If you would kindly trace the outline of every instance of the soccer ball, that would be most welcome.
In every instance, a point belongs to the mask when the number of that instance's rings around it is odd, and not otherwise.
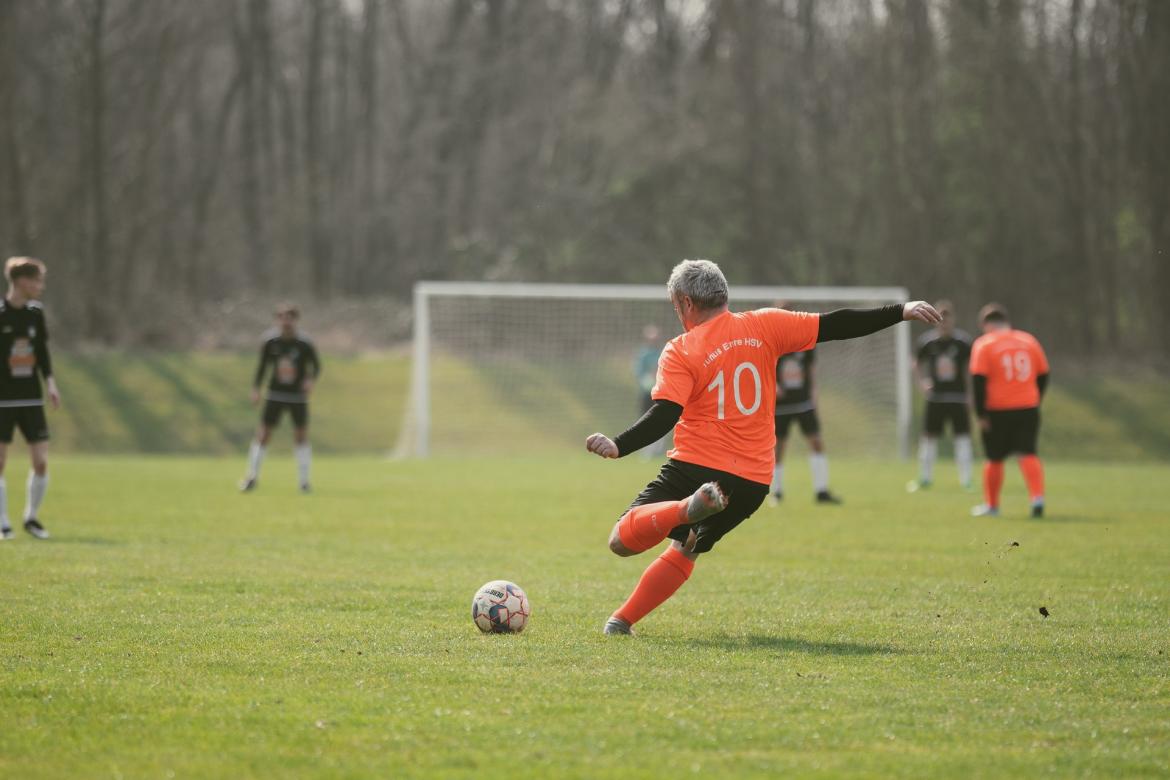
[[[487,583],[478,590],[473,599],[471,609],[472,618],[476,626],[484,633],[520,633],[525,627],[530,614],[530,605],[526,594],[517,584],[503,580],[495,580]]]

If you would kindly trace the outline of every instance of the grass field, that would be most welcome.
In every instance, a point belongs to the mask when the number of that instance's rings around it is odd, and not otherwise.
[[[1049,471],[1050,518],[1028,521],[1019,475],[1010,471],[1004,519],[973,521],[964,515],[975,496],[945,486],[913,496],[903,493],[910,465],[834,461],[834,484],[848,502],[842,507],[815,507],[801,495],[802,458],[791,467],[790,499],[780,508],[765,508],[700,562],[691,581],[630,639],[599,636],[602,620],[622,601],[650,558],[617,559],[604,546],[613,518],[656,468],[647,461],[600,462],[580,457],[402,462],[349,458],[318,459],[313,496],[295,494],[292,462],[274,457],[257,494],[234,494],[239,459],[67,457],[57,459],[43,518],[55,537],[0,542],[0,777],[682,777],[868,776],[873,777],[1165,777],[1170,771],[1170,519],[1166,467],[1054,463]],[[469,620],[469,597],[484,580],[516,579],[530,594],[535,614],[520,636],[481,636]],[[23,482],[9,474],[10,506],[18,509]]]
[[[245,452],[260,413],[248,402],[256,356],[223,352],[144,353],[103,352],[92,354],[62,353],[53,360],[64,401],[60,410],[48,413],[55,452],[193,454],[222,455]],[[408,384],[409,362],[405,357],[381,353],[325,356],[323,377],[314,395],[311,418],[314,447],[321,453],[386,453],[394,447],[401,424]],[[286,426],[272,441],[275,453],[292,450]]]

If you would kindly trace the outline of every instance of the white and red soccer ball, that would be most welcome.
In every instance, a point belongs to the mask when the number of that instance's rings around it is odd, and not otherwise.
[[[530,614],[530,605],[526,594],[517,584],[505,580],[495,580],[485,584],[478,590],[473,599],[471,609],[472,618],[476,626],[484,633],[519,633],[525,628]]]

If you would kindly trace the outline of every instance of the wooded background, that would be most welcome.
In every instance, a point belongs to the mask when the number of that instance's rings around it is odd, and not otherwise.
[[[319,310],[331,301],[408,296],[416,279],[487,279],[662,283],[671,264],[686,256],[718,260],[734,284],[905,284],[919,296],[954,298],[968,326],[978,304],[995,298],[1058,352],[1167,358],[1170,341],[1170,1],[1139,0],[0,0],[0,253],[38,255],[50,265],[48,304],[56,339],[162,346],[188,344],[191,326],[225,299],[308,296]]]

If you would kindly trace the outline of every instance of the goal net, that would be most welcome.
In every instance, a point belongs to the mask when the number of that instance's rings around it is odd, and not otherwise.
[[[518,454],[582,450],[585,437],[594,430],[616,435],[640,416],[642,392],[635,367],[649,325],[657,329],[663,342],[682,332],[663,285],[623,285],[421,282],[414,287],[414,329],[411,395],[398,448],[399,455]],[[816,400],[827,448],[833,455],[890,457],[907,453],[910,423],[909,330],[905,323],[862,339],[820,344],[816,351]],[[790,309],[821,312],[844,307],[869,307],[907,300],[903,288],[805,287],[731,287],[731,309],[740,311],[785,303]]]

